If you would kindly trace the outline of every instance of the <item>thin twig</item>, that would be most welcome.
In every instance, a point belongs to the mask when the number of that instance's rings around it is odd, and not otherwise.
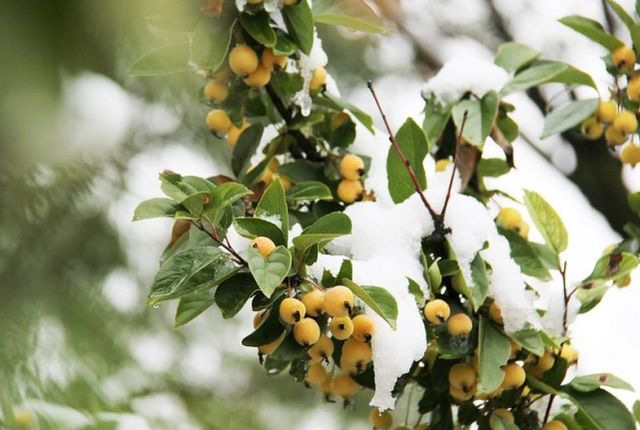
[[[443,221],[445,217],[448,204],[450,200],[452,188],[458,164],[458,157],[464,129],[468,116],[468,112],[466,109],[463,114],[463,118],[459,132],[457,138],[455,151],[454,158],[453,168],[448,187],[448,189],[443,208],[440,215]]]
[[[303,277],[302,280],[309,283],[317,289],[321,291],[325,291],[325,289],[314,281],[309,278]]]
[[[223,243],[220,239],[214,226],[212,226],[212,232],[210,232],[203,226],[201,220],[193,221],[192,222],[197,228],[209,236],[214,241],[223,248],[232,254],[235,258],[236,263],[243,265],[248,265],[247,261],[242,258],[233,248],[226,237],[225,237],[227,244]]]
[[[395,151],[405,166],[410,176],[416,191],[420,196],[421,199],[434,221],[438,219],[439,215],[435,211],[429,203],[423,191],[415,173],[409,161],[400,148],[395,138],[378,98],[372,82],[368,80],[368,87],[375,101],[389,135],[389,139]]]
[[[553,402],[555,398],[555,395],[551,395],[545,413],[544,419],[543,421],[543,425],[545,425],[548,421]]]
[[[567,335],[568,327],[568,309],[570,297],[568,293],[566,276],[567,270],[567,262],[565,261],[561,268],[559,266],[559,270],[562,276],[563,287],[564,303],[563,326],[563,336]]]

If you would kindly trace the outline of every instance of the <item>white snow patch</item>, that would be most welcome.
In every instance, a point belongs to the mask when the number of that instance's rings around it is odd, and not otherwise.
[[[304,80],[303,89],[294,95],[294,103],[300,107],[303,116],[307,116],[311,113],[312,100],[309,93],[310,89],[310,83],[313,76],[313,70],[318,67],[324,67],[328,63],[328,59],[327,55],[323,49],[321,40],[318,36],[316,31],[314,29],[314,38],[312,50],[308,56],[300,51],[300,73]]]
[[[564,295],[562,291],[558,291],[552,295],[548,303],[545,314],[541,319],[544,330],[552,336],[557,337],[563,336],[564,322],[564,314],[565,308],[564,299]],[[578,314],[581,304],[577,297],[574,294],[569,301],[569,305],[567,311],[567,326],[571,326]]]
[[[430,79],[424,86],[422,91],[425,98],[430,98],[434,96],[441,102],[445,104],[453,103],[460,99],[466,92],[473,92],[476,96],[481,97],[493,90],[498,91],[506,84],[509,79],[509,74],[503,69],[490,62],[468,59],[464,60],[452,60],[445,63],[436,76]]]
[[[256,217],[272,223],[275,224],[278,228],[282,229],[282,223],[281,219],[279,215],[271,215],[261,214],[256,216]]]

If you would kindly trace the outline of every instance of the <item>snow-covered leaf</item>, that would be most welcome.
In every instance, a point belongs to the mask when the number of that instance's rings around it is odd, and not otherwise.
[[[395,137],[399,147],[411,165],[421,187],[424,191],[427,185],[426,174],[423,166],[423,162],[429,150],[426,136],[423,130],[417,125],[413,119],[409,118],[398,131]],[[387,160],[387,171],[389,192],[395,204],[401,203],[416,192],[415,186],[408,172],[406,167],[393,147],[394,146],[390,146]]]
[[[526,45],[515,42],[508,42],[500,45],[497,53],[494,59],[494,63],[509,72],[514,72],[529,64],[540,56],[540,52]]]
[[[577,376],[570,383],[571,387],[577,391],[586,392],[594,391],[602,386],[606,386],[611,388],[620,389],[631,391],[635,389],[627,382],[609,373],[600,373],[591,375]]]
[[[542,235],[546,242],[553,250],[558,255],[567,248],[568,242],[568,235],[565,227],[561,219],[557,213],[543,197],[533,191],[524,190],[524,199],[529,213],[535,225]]]
[[[245,30],[257,41],[261,44],[268,47],[274,47],[277,42],[277,37],[275,32],[270,25],[270,17],[266,10],[254,13],[240,13],[240,21]]]
[[[129,74],[135,76],[152,76],[168,74],[186,71],[190,70],[189,59],[189,42],[182,42],[163,46],[155,49],[145,54],[132,63],[129,69]]]
[[[398,316],[398,306],[396,300],[392,294],[382,287],[374,286],[359,285],[348,279],[342,279],[341,282],[353,292],[355,296],[359,298],[390,325],[392,329],[396,330],[396,323]]]
[[[250,273],[240,273],[220,284],[215,291],[215,301],[220,309],[222,314],[225,319],[231,318],[238,313],[249,299],[259,288],[253,277]]]
[[[390,33],[380,21],[372,9],[363,0],[315,0],[313,3],[313,10],[315,22],[325,24],[341,26],[345,27],[353,31],[360,31],[370,33],[380,33],[385,35]]]
[[[190,48],[191,53],[190,58],[190,62],[195,64],[200,68],[215,72],[223,63],[227,54],[231,42],[232,30],[236,21],[218,20],[214,21],[205,19],[199,23],[194,31],[190,36],[191,43]]]
[[[285,23],[290,36],[295,42],[299,48],[304,54],[309,55],[313,46],[314,36],[314,17],[307,0],[300,0],[297,4],[284,6],[282,10]]]
[[[560,19],[559,22],[569,27],[588,38],[606,48],[607,50],[612,51],[625,44],[623,42],[607,32],[600,23],[591,19],[582,16],[574,15]]]
[[[571,101],[560,107],[555,109],[548,114],[546,118],[543,132],[541,138],[545,138],[565,131],[573,128],[580,124],[594,113],[600,103],[600,99],[590,99],[586,100],[581,100]]]
[[[242,132],[233,150],[231,165],[232,172],[239,178],[245,175],[247,168],[249,165],[251,158],[255,153],[260,143],[264,129],[264,125],[257,123],[252,125],[247,129]]]
[[[287,199],[295,202],[304,201],[308,202],[318,200],[332,200],[331,190],[324,183],[317,181],[308,181],[310,182],[305,182],[294,185],[287,193]]]
[[[504,373],[500,366],[506,365],[509,359],[511,352],[511,347],[508,338],[503,334],[486,318],[481,318],[479,328],[478,353],[479,358],[478,391],[479,394],[487,394],[497,389],[501,384],[504,377]]]
[[[263,257],[257,250],[252,247],[247,247],[247,260],[251,273],[263,294],[267,297],[271,297],[274,291],[282,282],[287,275],[291,266],[292,258],[288,249],[283,246],[278,246],[267,258]]]
[[[133,221],[162,217],[173,217],[180,206],[180,205],[171,199],[163,198],[154,198],[141,202],[136,208],[134,212]]]
[[[233,220],[233,223],[237,233],[242,236],[249,239],[253,239],[259,236],[263,236],[272,240],[277,246],[282,245],[286,246],[285,238],[283,232],[278,226],[271,222],[263,219],[252,217],[238,217]]]
[[[288,241],[289,221],[288,207],[286,201],[285,191],[280,178],[276,178],[264,193],[257,206],[255,212],[255,217],[266,218],[274,218],[279,220],[281,229],[284,235],[285,243]]]
[[[210,307],[215,303],[215,296],[217,288],[212,287],[181,297],[178,304],[174,321],[174,327],[177,328],[191,321]]]
[[[461,127],[465,111],[469,112],[463,132],[464,139],[473,145],[481,147],[490,133],[497,115],[499,103],[499,99],[498,94],[494,91],[489,91],[481,100],[471,99],[466,99],[459,102],[453,109],[453,118],[458,131]]]
[[[347,235],[351,233],[352,226],[350,218],[346,214],[339,212],[334,212],[320,218],[310,226],[303,230],[299,236],[293,239],[293,243],[298,250],[305,251],[310,247],[317,244],[323,245],[336,238],[342,236]]]

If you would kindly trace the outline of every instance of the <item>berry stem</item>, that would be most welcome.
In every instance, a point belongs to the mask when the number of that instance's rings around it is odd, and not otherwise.
[[[428,201],[423,191],[422,190],[416,175],[408,160],[400,148],[392,131],[378,98],[372,82],[369,80],[367,84],[370,91],[374,99],[378,109],[381,115],[386,128],[389,135],[389,139],[394,149],[405,166],[412,180],[416,191],[420,196],[421,199],[428,211],[434,221],[437,221],[439,217]]]
[[[321,291],[325,291],[325,289],[314,281],[309,278],[304,277],[303,280],[304,281],[309,283],[317,289]]]

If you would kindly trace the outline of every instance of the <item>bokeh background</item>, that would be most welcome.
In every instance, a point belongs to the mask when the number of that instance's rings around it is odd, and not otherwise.
[[[150,27],[144,18],[166,8],[189,6],[189,0],[99,0],[33,1],[4,0],[0,8],[0,396],[1,415],[30,416],[33,428],[181,428],[280,428],[313,429],[366,428],[367,395],[360,396],[354,413],[323,402],[319,394],[305,389],[285,376],[269,379],[258,365],[254,351],[240,346],[240,340],[251,328],[249,310],[233,320],[223,320],[215,307],[178,331],[172,327],[173,303],[150,309],[144,301],[160,255],[169,238],[170,222],[163,219],[134,224],[130,221],[137,202],[160,194],[157,173],[165,169],[202,176],[228,172],[229,145],[212,137],[203,126],[206,108],[197,102],[203,80],[189,73],[149,78],[128,77],[127,66],[143,53],[172,40]],[[557,23],[557,18],[576,13],[595,18],[627,41],[623,26],[595,0],[367,0],[393,32],[390,36],[370,36],[320,27],[332,74],[345,98],[373,114],[375,110],[366,90],[366,79],[373,79],[395,127],[409,115],[419,118],[424,105],[419,89],[447,60],[465,58],[491,59],[499,43],[513,39],[540,49],[547,58],[563,60],[592,74],[605,95],[610,84],[600,58],[606,52]],[[623,168],[604,146],[585,141],[575,134],[540,141],[543,110],[567,97],[553,86],[513,98],[524,135],[515,145],[520,184],[541,191],[558,210],[569,227],[571,243],[567,256],[573,281],[585,276],[605,246],[617,240],[623,225],[634,217],[626,205],[626,190],[640,191],[640,169]],[[576,343],[582,354],[578,372],[610,371],[640,387],[640,372],[636,371],[640,332],[640,286],[635,279],[631,287],[610,292],[595,312],[579,318],[575,326]],[[619,1],[631,11],[633,0]],[[624,399],[630,403],[637,397],[629,392]]]

